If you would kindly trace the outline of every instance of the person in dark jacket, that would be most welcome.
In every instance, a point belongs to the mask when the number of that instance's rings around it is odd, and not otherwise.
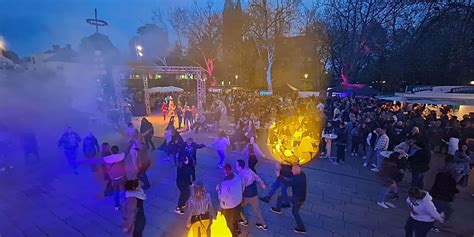
[[[189,159],[187,157],[184,153],[180,153],[179,164],[178,162],[177,171],[177,175],[176,182],[177,186],[180,191],[179,200],[178,199],[178,204],[175,210],[176,213],[181,215],[184,214],[183,207],[184,209],[189,198],[191,193],[190,188],[193,179],[192,174],[192,170]]]
[[[144,138],[145,141],[147,151],[151,147],[152,152],[154,149],[155,151],[155,146],[152,140],[154,133],[154,129],[152,123],[147,120],[146,118],[142,118],[140,129],[140,133],[144,133],[150,130],[152,131],[150,132],[148,132],[147,135],[146,134]]]
[[[427,149],[425,143],[421,142],[416,142],[414,145],[417,150],[413,155],[408,158],[409,166],[410,169],[412,174],[412,179],[411,183],[412,187],[418,187],[419,189],[423,189],[424,183],[423,185],[424,173],[429,170],[429,167],[431,159],[431,151]]]
[[[339,124],[339,128],[336,135],[337,135],[336,141],[337,153],[337,160],[335,164],[337,164],[344,163],[345,159],[345,149],[347,142],[347,138],[348,136],[346,126],[344,122],[342,122]]]
[[[430,191],[430,193],[433,198],[433,202],[439,212],[445,214],[445,221],[449,219],[449,218],[452,213],[451,202],[453,202],[455,194],[459,193],[456,181],[453,176],[454,169],[453,166],[453,157],[449,155],[445,160],[445,165],[436,175],[434,183]]]
[[[397,152],[393,152],[388,158],[383,161],[382,168],[378,174],[380,181],[381,187],[382,185],[380,196],[377,204],[381,207],[386,209],[390,207],[395,208],[394,204],[384,201],[390,192],[393,192],[395,196],[398,196],[398,187],[396,181],[396,179],[400,171],[397,165],[398,160],[400,155],[401,154]]]
[[[268,193],[264,196],[259,198],[262,202],[269,203],[272,197],[277,190],[281,187],[281,193],[283,204],[282,203],[282,208],[287,208],[291,206],[289,203],[288,193],[287,190],[288,186],[280,181],[281,178],[288,180],[290,180],[291,179],[293,175],[291,171],[291,165],[277,163],[277,170],[276,172],[278,177],[277,178],[271,186],[271,187]]]
[[[38,149],[38,145],[35,132],[30,128],[26,128],[21,131],[20,136],[20,143],[23,149],[24,153],[25,161],[27,161],[27,158],[30,153],[36,157],[36,161],[40,160]]]
[[[192,173],[193,181],[195,181],[195,176],[196,178],[195,171],[195,167],[197,164],[197,149],[200,149],[206,147],[206,145],[202,144],[198,144],[194,142],[192,138],[188,138],[184,144],[184,147],[182,148],[189,160],[191,168],[192,168]]]
[[[77,165],[76,161],[77,157],[77,150],[81,141],[81,139],[79,135],[73,131],[71,127],[69,126],[68,126],[65,131],[62,135],[58,142],[58,147],[62,149],[67,159],[69,164],[74,171],[75,174],[79,174],[77,172]]]
[[[289,181],[283,178],[280,179],[281,182],[289,186],[291,186],[292,190],[291,204],[292,206],[292,213],[295,219],[297,225],[294,229],[295,232],[300,233],[306,233],[305,227],[299,214],[299,210],[304,203],[306,198],[307,189],[306,180],[306,176],[299,165],[293,165],[292,170],[293,178]],[[277,200],[277,206],[271,208],[271,211],[278,214],[281,214],[281,210],[283,202],[282,196],[279,196]]]

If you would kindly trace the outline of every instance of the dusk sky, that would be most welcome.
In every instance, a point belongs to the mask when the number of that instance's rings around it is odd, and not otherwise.
[[[94,18],[94,8],[98,9],[99,18],[107,21],[109,26],[100,28],[101,32],[109,36],[114,44],[122,52],[126,52],[128,40],[135,34],[137,27],[151,22],[152,11],[158,7],[166,14],[171,6],[183,6],[193,3],[193,0],[0,0],[0,35],[6,42],[7,49],[15,51],[22,57],[49,49],[53,43],[63,46],[68,43],[77,49],[80,39],[93,33],[96,29],[85,22],[85,18]],[[214,0],[216,9],[223,9],[224,0]],[[171,36],[170,43],[174,44],[175,38]],[[208,0],[197,0],[203,3]]]

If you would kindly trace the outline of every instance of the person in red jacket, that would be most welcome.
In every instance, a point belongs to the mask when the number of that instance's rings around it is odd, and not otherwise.
[[[168,111],[168,109],[166,105],[166,103],[163,103],[161,108],[162,112],[163,119],[164,121],[166,120],[166,116]]]

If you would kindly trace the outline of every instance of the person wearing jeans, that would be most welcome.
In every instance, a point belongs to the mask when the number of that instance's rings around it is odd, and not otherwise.
[[[292,209],[292,213],[295,219],[296,225],[293,232],[300,233],[307,233],[299,213],[299,211],[304,202],[306,198],[306,174],[302,171],[300,166],[296,165],[291,168],[292,170],[293,177],[290,182],[282,178],[281,177],[280,181],[285,184],[292,187],[292,195],[291,199]],[[277,206],[271,208],[271,211],[278,214],[281,214],[281,210],[283,203],[283,199],[280,195],[277,200]]]
[[[383,162],[385,158],[381,155],[381,151],[386,151],[388,148],[389,142],[389,138],[386,133],[386,128],[382,128],[378,127],[380,128],[376,128],[376,132],[378,135],[375,145],[374,150],[376,154],[376,167],[370,170],[375,172],[379,172],[382,167]]]
[[[227,146],[231,145],[230,144],[230,140],[228,136],[226,135],[224,131],[221,131],[217,139],[216,139],[208,146],[214,148],[215,148],[219,157],[219,162],[218,166],[221,168],[223,168],[226,156],[226,152]]]
[[[272,197],[277,190],[281,187],[281,194],[283,201],[283,208],[288,207],[290,206],[289,201],[287,189],[288,189],[288,186],[280,181],[280,177],[287,180],[288,181],[290,180],[292,176],[291,169],[291,165],[289,165],[277,163],[277,168],[276,172],[278,177],[277,178],[272,184],[270,189],[268,193],[264,196],[259,199],[265,203],[269,203]]]

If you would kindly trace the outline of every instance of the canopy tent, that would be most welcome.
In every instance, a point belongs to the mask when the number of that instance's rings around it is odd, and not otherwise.
[[[328,93],[331,94],[344,94],[360,96],[373,96],[379,94],[379,92],[375,90],[364,84],[342,84],[338,86],[333,88],[328,89]]]
[[[184,89],[178,87],[172,86],[167,86],[165,87],[157,87],[149,88],[148,91],[150,93],[169,93],[180,92],[184,92]]]

